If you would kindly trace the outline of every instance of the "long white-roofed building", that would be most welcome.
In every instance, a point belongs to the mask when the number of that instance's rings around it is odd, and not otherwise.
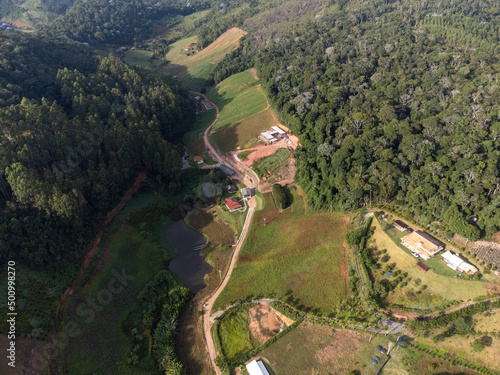
[[[254,360],[249,363],[246,366],[247,372],[248,370],[249,375],[270,375],[264,364],[261,360]]]

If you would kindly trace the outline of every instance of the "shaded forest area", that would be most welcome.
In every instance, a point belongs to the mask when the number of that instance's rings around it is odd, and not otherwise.
[[[285,124],[299,135],[302,147],[296,155],[298,170],[296,178],[306,194],[309,205],[315,208],[352,209],[370,204],[370,193],[374,204],[399,204],[406,215],[425,225],[432,224],[449,236],[452,231],[472,240],[500,231],[500,116],[499,64],[500,52],[500,10],[495,2],[485,0],[463,1],[446,4],[412,1],[405,2],[387,1],[360,2],[343,0],[330,2],[321,12],[309,18],[300,30],[286,34],[284,24],[261,24],[260,32],[247,35],[241,47],[217,66],[213,74],[213,82],[217,83],[229,75],[255,64],[266,89]],[[473,214],[480,218],[475,225],[468,223]]]
[[[2,264],[14,259],[25,277],[18,291],[20,308],[25,310],[18,323],[19,331],[34,337],[43,337],[54,323],[57,298],[70,284],[97,229],[109,209],[114,206],[140,171],[146,170],[150,178],[170,192],[174,192],[182,186],[179,174],[182,150],[171,142],[190,127],[193,110],[187,95],[175,82],[125,65],[113,58],[98,59],[90,52],[65,43],[17,33],[0,35],[0,80],[2,84],[0,107],[0,168],[2,172],[0,179],[0,255]]]

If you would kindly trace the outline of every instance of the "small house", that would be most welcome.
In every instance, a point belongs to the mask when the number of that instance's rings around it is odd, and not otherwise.
[[[193,50],[193,47],[189,46],[185,46],[187,47],[184,47],[184,51],[187,51],[188,52]]]
[[[194,159],[195,162],[199,165],[204,163],[204,162],[203,158],[199,156],[195,156]]]
[[[401,243],[413,252],[418,253],[424,260],[428,260],[430,258],[435,255],[444,248],[444,244],[432,236],[425,232],[420,230],[418,230],[406,236],[401,238]]]
[[[237,189],[236,185],[232,184],[228,185],[227,186],[228,193],[232,193],[230,194],[237,192],[238,189]]]
[[[400,220],[395,220],[393,225],[394,225],[395,228],[403,232],[407,231],[410,227],[407,224]]]
[[[205,107],[207,110],[214,109],[215,107],[215,105],[210,101],[206,99],[202,102]]]
[[[243,206],[236,198],[232,197],[225,200],[224,202],[229,211],[232,212],[236,210],[241,209]]]
[[[254,360],[249,363],[246,366],[247,371],[249,375],[269,375],[269,373],[264,364],[261,360]]]
[[[246,188],[242,188],[241,191],[243,199],[248,200],[252,197],[253,194],[252,189],[248,188],[244,187]]]

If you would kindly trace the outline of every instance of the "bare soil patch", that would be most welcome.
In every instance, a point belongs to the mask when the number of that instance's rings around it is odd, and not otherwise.
[[[423,316],[420,314],[415,312],[411,312],[398,309],[381,309],[381,311],[392,317],[399,319],[410,320],[408,319],[415,320]]]
[[[270,146],[266,146],[260,147],[258,148],[247,156],[247,161],[246,159],[243,163],[246,165],[250,167],[258,160],[264,157],[269,156],[275,153],[280,147],[279,145],[272,145]]]
[[[293,320],[272,309],[269,303],[261,303],[252,307],[248,310],[250,321],[249,329],[253,337],[261,344],[262,344],[278,333],[283,329],[292,324],[293,324]]]
[[[342,330],[333,330],[332,338],[328,345],[322,349],[318,350],[315,355],[316,360],[322,364],[329,364],[336,370],[341,370],[337,360],[346,356],[346,353],[357,353],[361,347],[360,340],[362,335],[359,332]]]
[[[263,193],[271,191],[272,185],[277,182],[283,185],[290,185],[294,184],[294,177],[297,169],[295,165],[295,159],[292,157],[287,160],[287,162],[278,169],[270,177],[266,179],[262,179],[260,185],[260,189]]]

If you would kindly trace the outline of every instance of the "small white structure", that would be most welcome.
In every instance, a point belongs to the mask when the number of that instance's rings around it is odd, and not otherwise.
[[[244,187],[246,188],[242,188],[241,191],[243,199],[247,200],[248,201],[252,196],[252,189],[248,188]]]
[[[446,263],[448,267],[452,268],[454,270],[465,273],[469,275],[474,275],[478,271],[477,268],[465,261],[457,255],[449,250],[442,254],[442,260]]]
[[[283,136],[287,133],[286,132],[282,130],[282,129],[277,126],[272,126],[272,128],[271,129],[277,133]]]
[[[257,361],[258,360],[253,360],[253,361],[247,364],[246,366],[247,372],[248,370],[249,375],[269,375],[269,373],[266,368],[264,364],[261,360]]]
[[[265,138],[265,140],[271,143],[276,142],[277,140],[273,135],[268,132],[264,132],[260,134]]]

